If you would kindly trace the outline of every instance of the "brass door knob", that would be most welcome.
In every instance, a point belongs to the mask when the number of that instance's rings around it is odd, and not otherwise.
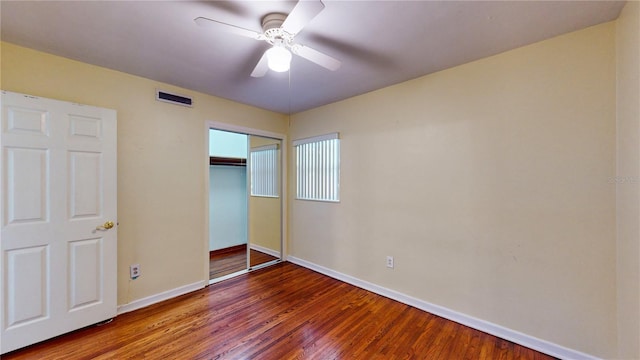
[[[115,223],[111,221],[107,221],[102,225],[96,227],[96,230],[100,230],[105,231],[103,230],[108,230],[114,227]]]

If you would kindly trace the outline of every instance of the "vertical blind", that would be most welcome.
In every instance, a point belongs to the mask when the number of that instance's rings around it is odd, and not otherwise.
[[[275,197],[279,197],[278,166],[278,145],[268,145],[251,149],[250,157],[251,181],[251,196]]]
[[[333,133],[325,135],[304,139],[294,141],[295,152],[296,156],[296,199],[339,202],[339,140],[338,133]]]

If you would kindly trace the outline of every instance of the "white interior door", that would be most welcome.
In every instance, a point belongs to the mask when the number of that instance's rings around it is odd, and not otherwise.
[[[1,231],[0,236],[0,320],[1,354],[116,316],[116,285],[117,227],[110,228],[109,222],[116,222],[116,111],[2,91],[0,148],[2,152],[0,184],[2,195],[0,210]]]

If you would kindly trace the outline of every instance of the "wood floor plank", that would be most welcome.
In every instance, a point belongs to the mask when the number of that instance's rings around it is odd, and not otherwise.
[[[2,356],[5,360],[23,359],[288,359],[553,359],[548,356],[450,321],[289,263],[282,263],[212,285],[207,288],[129,313],[118,316],[113,322],[99,327],[90,327]]]

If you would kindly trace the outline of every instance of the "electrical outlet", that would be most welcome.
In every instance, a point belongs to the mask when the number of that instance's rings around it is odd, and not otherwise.
[[[139,277],[141,273],[139,264],[133,264],[131,265],[130,266],[130,275],[131,279],[135,280],[136,279]]]
[[[387,256],[386,259],[386,266],[389,268],[394,268],[394,260],[393,256]]]

